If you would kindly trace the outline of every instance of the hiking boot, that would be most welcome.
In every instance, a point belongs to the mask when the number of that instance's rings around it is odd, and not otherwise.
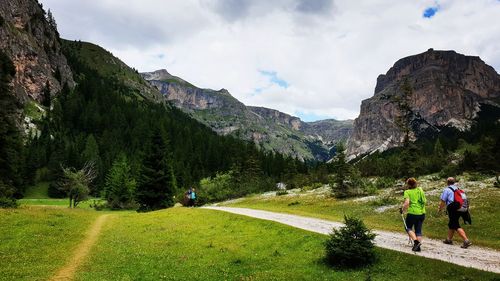
[[[417,241],[415,241],[412,248],[412,251],[416,252],[420,252],[421,250],[420,245],[421,247],[421,243]]]
[[[448,239],[446,239],[442,242],[445,244],[452,245],[453,243],[453,241]]]
[[[466,249],[467,248],[473,244],[468,240],[466,241],[464,241],[461,247],[462,248]]]

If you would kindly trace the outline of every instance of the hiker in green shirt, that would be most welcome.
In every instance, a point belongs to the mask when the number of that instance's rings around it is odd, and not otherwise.
[[[417,182],[415,178],[409,178],[407,181],[408,189],[404,193],[404,201],[402,209],[402,213],[407,212],[407,215],[405,220],[407,229],[406,230],[411,239],[414,241],[412,251],[419,252],[422,240],[422,226],[425,219],[425,209],[426,199],[425,195],[423,191],[420,187],[417,187]]]

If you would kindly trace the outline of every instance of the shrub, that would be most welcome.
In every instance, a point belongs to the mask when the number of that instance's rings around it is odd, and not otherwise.
[[[458,165],[454,164],[447,164],[443,169],[439,174],[439,175],[441,178],[454,177],[460,173],[460,170]]]
[[[384,189],[389,188],[393,186],[394,186],[394,179],[387,177],[379,177],[375,182],[375,186],[379,189]]]
[[[7,184],[0,180],[0,208],[14,208],[18,207],[18,204],[16,200],[13,195],[15,190],[13,187]]]
[[[210,177],[202,179],[200,182],[199,194],[202,194],[202,196],[198,196],[198,202],[201,206],[206,203],[221,201],[225,200],[234,196],[233,186],[234,184],[234,178],[232,172],[228,172],[226,173],[217,173],[215,177],[210,178]]]
[[[326,252],[326,260],[329,265],[340,267],[354,268],[370,264],[375,261],[375,256],[373,240],[374,240],[375,236],[365,225],[361,219],[353,217],[344,216],[345,226],[333,230],[325,244]]]
[[[308,191],[312,190],[317,189],[323,186],[323,184],[318,182],[317,183],[313,183],[310,185],[303,186],[301,189],[301,191]]]
[[[384,195],[386,196],[382,196],[376,200],[375,200],[370,203],[373,206],[379,207],[381,206],[385,206],[397,204],[399,201],[399,200],[395,198],[388,195]]]
[[[287,190],[285,189],[281,189],[283,190],[279,190],[276,192],[276,196],[280,196],[288,194]]]
[[[12,198],[10,198],[0,197],[0,208],[17,208],[19,205],[16,199]]]
[[[108,204],[105,202],[104,202],[97,200],[92,200],[92,201],[89,205],[90,208],[94,208],[96,211],[100,211],[105,209],[108,208]]]

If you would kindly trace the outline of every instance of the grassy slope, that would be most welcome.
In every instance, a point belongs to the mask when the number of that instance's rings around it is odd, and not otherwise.
[[[12,210],[0,209],[0,280],[44,280],[51,276],[55,271],[65,263],[72,251],[84,237],[86,230],[97,215],[97,213],[83,210],[72,210],[61,208],[43,208],[30,206]]]
[[[379,200],[368,202],[358,202],[351,200],[339,200],[329,197],[317,197],[317,195],[307,195],[303,195],[271,197],[253,196],[226,205],[230,206],[260,209],[339,221],[343,219],[344,214],[361,217],[369,227],[394,231],[403,231],[401,218],[395,205],[383,213],[374,212],[376,208],[380,207]],[[500,189],[484,187],[482,182],[467,182],[465,189],[471,200],[471,213],[474,224],[463,226],[469,237],[475,245],[487,246],[496,249],[500,249],[500,223],[498,219],[500,212],[497,205],[500,200]],[[437,207],[442,183],[434,181],[422,181],[422,185],[427,194],[427,212],[424,224],[424,236],[440,239],[446,237],[448,217],[443,214],[437,215]],[[402,195],[392,195],[393,202],[402,202]],[[456,235],[454,239],[460,239]]]
[[[140,76],[140,74],[128,66],[118,58],[108,51],[97,45],[87,42],[62,40],[63,46],[68,49],[70,49],[83,61],[90,67],[97,71],[101,75],[104,77],[115,77],[115,78],[131,88],[137,90],[140,94],[139,98],[145,98],[154,101],[163,101],[162,95],[153,87]]]
[[[180,208],[175,208],[146,214],[126,213],[110,218],[99,241],[88,260],[77,273],[76,280],[365,280],[370,273],[372,280],[407,280],[409,276],[418,276],[422,279],[428,278],[434,280],[455,280],[465,275],[472,280],[491,280],[499,275],[459,267],[442,262],[430,260],[387,250],[377,249],[381,261],[372,267],[358,270],[339,271],[327,267],[322,261],[324,236],[271,222],[209,210]]]

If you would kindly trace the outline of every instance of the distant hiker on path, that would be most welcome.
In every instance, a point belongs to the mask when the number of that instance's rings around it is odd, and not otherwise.
[[[196,190],[197,189],[194,188],[190,189],[189,196],[189,202],[188,206],[190,207],[194,207],[195,206],[195,202],[197,197]]]
[[[452,177],[447,178],[447,187],[443,191],[440,198],[440,203],[438,208],[438,212],[441,212],[445,205],[448,215],[449,219],[448,228],[449,228],[447,238],[442,243],[449,244],[453,244],[452,239],[456,231],[463,240],[462,248],[467,248],[472,245],[472,244],[467,237],[464,229],[460,227],[459,220],[462,217],[466,223],[467,222],[471,223],[470,216],[468,212],[468,202],[464,192],[457,187],[455,179]],[[466,206],[463,206],[465,201]]]
[[[403,207],[400,209],[402,213],[408,212],[405,221],[406,230],[409,236],[413,241],[412,251],[419,252],[421,251],[422,233],[422,229],[423,223],[425,219],[425,209],[426,199],[425,195],[423,191],[419,186],[417,189],[417,182],[415,178],[409,178],[406,183],[407,183],[409,189],[404,191],[404,200]]]

